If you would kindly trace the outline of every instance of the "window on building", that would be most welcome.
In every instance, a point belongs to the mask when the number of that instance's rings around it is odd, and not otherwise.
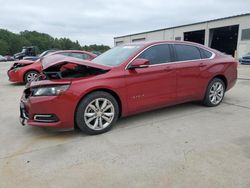
[[[138,56],[138,58],[142,58],[146,59],[150,61],[150,64],[160,64],[170,62],[172,61],[170,48],[169,45],[165,44],[161,44],[163,45],[159,45],[151,47],[143,52],[143,53]]]
[[[180,41],[181,39],[181,37],[175,37],[176,42],[177,41]]]
[[[178,61],[183,61],[192,60],[201,59],[201,57],[199,49],[197,47],[189,45],[175,44],[174,46],[176,50],[177,58]]]
[[[132,39],[132,42],[136,42],[145,41],[147,39],[143,38],[138,38],[136,39]]]
[[[250,40],[250,29],[243,29],[242,32],[241,40]]]
[[[116,46],[122,45],[123,43],[123,41],[117,41],[115,42]]]

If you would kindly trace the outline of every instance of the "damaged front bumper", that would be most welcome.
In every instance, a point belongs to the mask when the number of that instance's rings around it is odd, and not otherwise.
[[[28,117],[27,110],[26,112],[25,107],[22,101],[20,104],[20,115],[19,119],[20,123],[24,126],[27,125],[27,122],[29,118]]]

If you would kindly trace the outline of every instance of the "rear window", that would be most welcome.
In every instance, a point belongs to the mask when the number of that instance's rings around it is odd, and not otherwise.
[[[204,49],[200,48],[200,51],[202,59],[212,58],[210,57],[212,57],[212,53]]]
[[[73,52],[64,52],[59,54],[63,55],[68,56],[80,59],[84,60],[89,59],[91,59],[89,55],[81,53]]]
[[[189,45],[175,44],[174,46],[176,51],[177,59],[178,61],[182,61],[193,60],[201,59],[201,55],[199,49],[197,47]]]
[[[69,53],[69,56],[84,60],[91,59],[89,55],[81,53]]]

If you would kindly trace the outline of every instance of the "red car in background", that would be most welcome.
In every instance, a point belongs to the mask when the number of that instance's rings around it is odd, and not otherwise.
[[[30,60],[20,60],[14,63],[12,67],[8,70],[9,81],[14,82],[22,83],[26,83],[31,81],[35,79],[40,73],[42,70],[41,61],[43,57],[34,62],[35,61]],[[48,54],[47,56],[58,54],[65,55],[63,56],[68,56],[78,58],[84,60],[91,60],[95,58],[97,56],[94,54],[86,51],[78,50],[60,50],[62,51],[58,51]]]
[[[206,106],[213,107],[218,105],[222,102],[225,92],[232,88],[235,84],[237,79],[237,68],[238,62],[230,56],[225,55],[217,51],[196,43],[176,41],[162,41],[158,42],[150,42],[126,44],[114,48],[97,57],[90,62],[69,57],[62,58],[60,55],[48,56],[42,60],[43,68],[43,79],[39,81],[34,81],[27,85],[22,97],[20,107],[20,120],[23,125],[28,124],[34,126],[62,128],[72,128],[77,127],[89,134],[99,134],[110,130],[118,118],[138,113],[181,103],[192,101],[202,101]],[[61,69],[68,64],[75,64],[75,67],[71,69]]]

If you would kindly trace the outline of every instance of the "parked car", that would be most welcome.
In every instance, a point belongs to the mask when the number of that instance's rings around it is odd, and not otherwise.
[[[153,42],[135,43],[118,46],[102,54],[91,61],[85,61],[69,57],[62,58],[58,55],[45,57],[42,61],[44,75],[39,80],[27,84],[21,99],[20,114],[20,120],[23,125],[28,124],[34,126],[64,128],[72,128],[77,127],[89,134],[98,134],[103,133],[111,129],[119,117],[123,117],[138,113],[181,103],[192,101],[201,101],[206,105],[212,107],[219,105],[222,101],[225,93],[235,85],[237,77],[237,68],[238,62],[233,58],[199,44],[187,42],[173,41],[174,42],[163,41],[159,42]],[[69,70],[61,69],[68,64],[75,64],[76,68]]]
[[[14,57],[9,55],[7,55],[3,57],[7,58],[6,59],[6,61],[14,61]]]
[[[42,70],[41,59],[39,59],[33,63],[33,61],[29,60],[22,60],[14,63],[12,67],[9,69],[7,73],[9,77],[9,81],[13,82],[26,83],[31,81],[36,77],[39,75]],[[48,55],[48,56],[57,54],[61,54],[66,56],[70,56],[85,60],[91,60],[96,57],[96,55],[89,52],[78,50],[64,50],[60,51],[57,51]]]
[[[0,62],[4,62],[8,60],[4,57],[5,56],[0,55]]]
[[[22,59],[15,62],[12,67],[17,66],[21,66],[21,67],[32,64],[33,63],[39,59],[43,58],[43,57],[52,53],[56,52],[56,50],[49,50],[45,51],[41,54],[38,56],[37,57],[35,56],[33,57],[36,57],[37,58],[32,58],[33,56],[27,56],[27,58],[25,57]]]
[[[56,51],[58,50],[48,50],[46,51],[45,51],[38,56],[27,56],[22,59],[24,60],[28,60],[35,61],[47,55]]]
[[[100,51],[92,51],[92,53],[96,54],[98,56],[102,54]]]
[[[23,47],[22,51],[18,53],[14,54],[14,58],[18,60],[22,59],[27,56],[36,56],[37,54],[38,48],[35,46],[30,46],[28,47]]]
[[[250,64],[250,53],[247,54],[243,56],[241,56],[243,57],[239,59],[239,62],[242,64]]]

